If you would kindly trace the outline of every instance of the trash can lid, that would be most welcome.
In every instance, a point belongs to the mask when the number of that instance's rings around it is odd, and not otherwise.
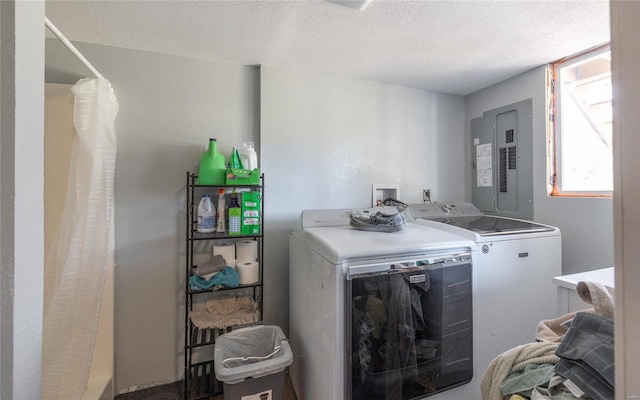
[[[216,339],[214,353],[214,371],[217,379],[228,384],[233,384],[241,382],[248,378],[257,378],[280,372],[292,363],[293,357],[291,349],[287,339],[280,327],[273,325],[258,325],[231,331],[220,336]]]

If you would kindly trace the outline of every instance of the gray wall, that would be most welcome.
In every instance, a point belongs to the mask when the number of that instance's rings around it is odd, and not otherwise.
[[[259,69],[101,46],[78,44],[79,50],[112,84],[120,106],[116,121],[118,148],[115,181],[115,264],[115,339],[116,393],[134,386],[145,386],[176,381],[183,376],[184,313],[185,197],[186,171],[192,171],[198,164],[199,155],[208,144],[209,137],[217,138],[222,152],[227,155],[233,146],[241,146],[243,141],[252,140],[258,143],[259,114],[258,110]],[[56,39],[47,39],[46,44],[46,81],[52,83],[73,83],[90,73]]]
[[[464,98],[341,78],[225,64],[79,43],[78,48],[112,83],[120,105],[116,126],[119,147],[116,172],[116,269],[115,288],[116,392],[178,380],[183,377],[184,265],[184,233],[185,171],[194,169],[209,137],[217,137],[224,154],[248,139],[258,144],[259,163],[265,174],[265,322],[288,328],[288,236],[303,208],[360,207],[370,206],[372,183],[399,182],[402,199],[412,202],[421,201],[421,189],[431,187],[434,199],[463,201],[466,189],[457,183],[465,176],[460,161],[464,151]],[[46,40],[46,82],[74,83],[88,72],[55,40]]]
[[[372,183],[399,183],[401,200],[413,203],[422,201],[422,188],[430,188],[434,199],[463,201],[466,189],[461,183],[465,172],[460,161],[464,154],[464,101],[462,97],[369,82],[262,67],[261,76],[261,164],[268,176],[265,195],[266,243],[265,250],[270,270],[265,274],[267,318],[284,327],[288,326],[288,238],[303,209],[370,207]]]
[[[563,273],[568,274],[613,266],[613,199],[553,197],[548,196],[547,184],[550,176],[546,161],[547,146],[546,111],[546,67],[540,67],[465,97],[466,107],[467,160],[471,160],[470,120],[482,116],[483,112],[530,98],[533,100],[533,157],[534,199],[534,220],[559,227],[562,232]],[[467,188],[471,185],[471,170],[467,169]]]

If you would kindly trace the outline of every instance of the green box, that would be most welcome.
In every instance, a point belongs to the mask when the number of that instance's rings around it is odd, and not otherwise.
[[[226,168],[225,179],[226,185],[260,185],[260,169],[256,168],[252,170],[241,169],[231,168]]]
[[[261,217],[260,213],[261,207],[261,192],[243,192],[242,195],[241,207],[242,211],[241,222],[241,231],[242,235],[253,235],[260,234],[261,226]]]

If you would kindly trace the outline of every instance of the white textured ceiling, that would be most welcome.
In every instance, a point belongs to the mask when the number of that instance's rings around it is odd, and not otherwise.
[[[248,65],[266,65],[331,75],[348,77],[447,93],[465,95],[554,60],[609,41],[609,0],[539,1],[481,1],[394,1],[372,0],[363,11],[322,0],[294,1],[247,0],[243,1],[71,1],[46,0],[46,15],[70,40]]]

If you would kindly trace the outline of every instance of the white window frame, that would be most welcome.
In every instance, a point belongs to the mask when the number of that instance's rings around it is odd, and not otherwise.
[[[574,65],[588,59],[610,51],[610,44],[605,44],[569,57],[564,58],[549,64],[548,69],[549,77],[548,88],[548,92],[550,100],[549,104],[550,108],[549,129],[551,133],[549,136],[548,157],[550,174],[549,193],[552,196],[579,197],[598,197],[611,198],[613,195],[613,190],[571,190],[563,189],[562,182],[562,160],[562,111],[560,108],[562,92],[561,92],[559,78],[557,74],[560,68]],[[613,175],[613,162],[610,169]]]

